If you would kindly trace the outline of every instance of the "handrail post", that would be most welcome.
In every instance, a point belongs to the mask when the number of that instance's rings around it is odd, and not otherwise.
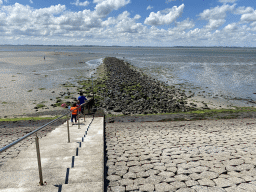
[[[40,181],[39,184],[42,185],[43,185],[43,178],[42,173],[41,160],[40,155],[39,142],[39,138],[37,137],[37,133],[35,138],[36,146],[37,156],[38,162],[39,176]]]
[[[69,116],[66,117],[68,117],[67,121],[67,125],[68,139],[68,143],[70,143],[70,137],[69,124]]]
[[[80,129],[80,120],[79,115],[80,117],[80,112],[78,112],[78,117],[77,115],[78,119],[78,129]]]

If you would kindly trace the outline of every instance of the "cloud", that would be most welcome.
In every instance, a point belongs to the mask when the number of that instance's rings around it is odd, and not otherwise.
[[[219,0],[220,3],[234,3],[238,0]]]
[[[238,28],[236,23],[230,23],[232,24],[228,24],[228,25],[224,27],[224,30],[231,32],[233,32],[237,30]]]
[[[162,46],[183,45],[204,45],[208,46],[213,45],[234,45],[243,46],[245,41],[252,41],[255,39],[256,23],[256,12],[249,7],[238,7],[236,10],[235,5],[224,5],[203,11],[199,16],[208,22],[206,26],[199,28],[194,21],[189,18],[179,22],[175,21],[183,14],[184,5],[176,6],[157,12],[153,12],[141,23],[141,16],[135,13],[131,15],[128,11],[123,11],[119,14],[108,18],[107,14],[128,4],[131,1],[125,0],[94,0],[95,6],[94,10],[85,9],[81,11],[74,12],[67,10],[65,5],[57,5],[39,9],[36,9],[28,5],[22,5],[18,3],[6,6],[2,5],[0,8],[0,41],[8,43],[16,43],[19,38],[21,43],[36,44],[95,44],[108,45],[112,44],[129,45],[154,45]],[[218,28],[225,24],[228,12],[237,14],[241,14],[241,22],[227,24],[222,30]],[[173,22],[176,27],[165,28],[157,27],[160,25],[169,24]],[[242,21],[245,24],[241,25]]]
[[[251,13],[255,10],[251,7],[247,7],[244,6],[240,7],[239,7],[235,10],[234,11],[235,14],[242,14]]]
[[[2,2],[4,1],[0,0],[0,6],[4,3]]]
[[[208,9],[204,10],[202,14],[201,12],[199,15],[201,18],[201,19],[205,20],[216,19],[214,20],[221,19],[225,19],[226,17],[226,12],[234,10],[235,4],[231,6],[229,5],[225,5],[214,7],[216,8]]]
[[[96,7],[95,7],[94,15],[102,18],[105,17],[111,12],[114,10],[117,10],[126,5],[130,3],[130,0],[94,0],[94,3],[97,3]]]
[[[231,6],[225,4],[225,5],[214,7],[216,8],[208,9],[204,10],[202,14],[201,12],[199,15],[200,16],[202,20],[208,20],[208,24],[204,27],[207,28],[205,29],[212,30],[216,29],[221,26],[225,23],[226,13],[228,12],[232,12],[234,10],[235,6],[235,4]]]
[[[241,17],[241,21],[246,22],[252,22],[256,21],[256,9],[254,12],[250,13],[243,14]]]
[[[149,10],[153,8],[154,7],[149,5],[147,8],[147,10]]]
[[[28,1],[32,4],[33,4],[33,1],[31,0]]]
[[[81,2],[78,0],[75,1],[77,2],[69,3],[77,6],[85,6],[89,5],[89,2],[87,1]]]
[[[220,19],[214,20],[216,19],[211,19],[210,18],[209,23],[204,27],[211,30],[216,29],[223,25],[226,21],[225,19]]]
[[[195,26],[194,22],[189,20],[190,19],[187,19],[181,22],[177,22],[175,23],[176,27],[175,29],[174,27],[174,30],[183,31],[187,29],[190,29],[194,27]]]
[[[179,17],[182,15],[184,7],[185,7],[184,4],[183,4],[178,7],[176,6],[171,7],[173,8],[168,8],[164,10],[160,11],[156,12],[158,13],[151,12],[149,16],[145,19],[144,24],[155,26],[160,25],[167,25],[173,22]]]

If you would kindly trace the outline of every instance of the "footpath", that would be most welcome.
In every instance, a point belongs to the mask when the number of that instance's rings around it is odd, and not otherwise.
[[[81,124],[79,129],[77,124],[72,126],[69,122],[70,136],[70,143],[68,143],[67,122],[63,124],[51,132],[45,137],[39,140],[43,180],[44,184],[43,186],[39,186],[39,174],[35,142],[25,150],[20,152],[19,156],[7,161],[0,171],[0,192],[66,192],[74,192],[78,191],[89,192],[99,192],[104,190],[104,142],[103,138],[104,121],[104,117],[95,117],[93,118],[86,118],[85,123],[83,118],[79,119]]]

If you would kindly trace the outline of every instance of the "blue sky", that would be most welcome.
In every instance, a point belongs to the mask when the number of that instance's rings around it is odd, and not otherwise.
[[[29,44],[52,45],[107,45],[136,46],[241,46],[256,47],[256,1],[252,0],[142,0],[74,0],[70,1],[66,0],[0,0],[0,44]]]

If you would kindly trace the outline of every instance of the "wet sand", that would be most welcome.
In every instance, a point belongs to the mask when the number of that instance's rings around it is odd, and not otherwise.
[[[62,109],[58,107],[54,108],[50,105],[56,103],[56,97],[59,97],[60,92],[64,92],[68,89],[70,93],[75,93],[74,97],[78,96],[76,87],[63,87],[62,84],[67,82],[76,84],[77,81],[83,79],[88,79],[94,72],[95,66],[86,64],[87,61],[102,58],[102,56],[98,54],[78,53],[56,52],[39,52],[0,52],[0,63],[1,67],[0,78],[0,118],[9,117],[20,116],[38,112]],[[38,109],[34,109],[35,106],[40,103],[45,105],[45,107]]]

